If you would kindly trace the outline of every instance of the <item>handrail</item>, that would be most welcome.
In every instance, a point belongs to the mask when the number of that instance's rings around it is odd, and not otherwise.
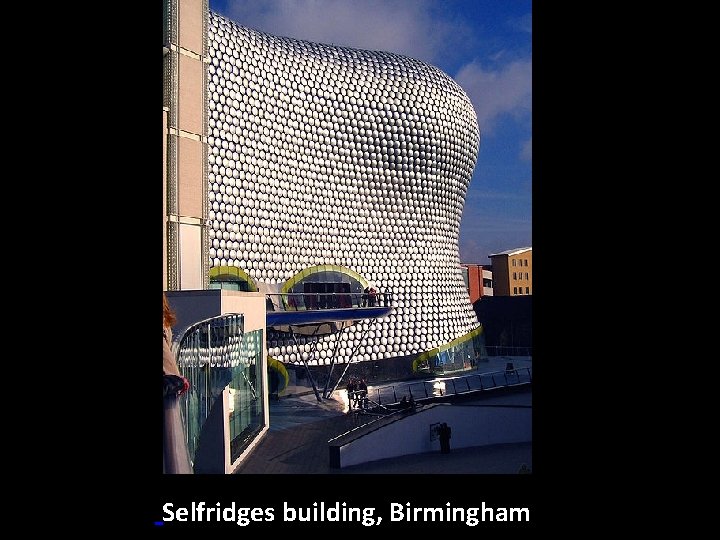
[[[244,333],[244,315],[239,313],[230,313],[208,318],[192,324],[184,330],[182,337],[173,344],[179,367],[190,366],[201,366],[209,363],[211,366],[226,367],[236,366],[240,358],[239,349]]]
[[[176,341],[178,348],[189,334],[204,325],[216,321],[224,320],[230,317],[239,317],[244,324],[244,315],[241,313],[228,313],[226,314],[218,315],[210,317],[194,323],[185,328],[182,335],[180,339]],[[243,330],[241,327],[241,333]]]
[[[246,361],[246,352],[243,347],[244,329],[244,316],[237,312],[208,318],[197,322],[186,328],[180,339],[173,344],[179,369],[182,375],[187,378],[191,389],[179,398],[186,443],[190,457],[194,461],[201,432],[216,400],[229,382],[235,368]],[[256,396],[255,388],[251,385],[252,395]]]
[[[378,290],[375,294],[371,294],[363,292],[314,292],[310,293],[302,292],[270,293],[265,294],[273,309],[286,311],[305,310],[339,309],[346,308],[379,307],[390,307],[393,299],[393,292]]]
[[[403,397],[410,398],[416,401],[428,401],[442,397],[462,395],[473,392],[481,392],[496,388],[508,387],[529,382],[532,382],[532,367],[517,367],[512,369],[478,373],[468,375],[413,382],[409,382],[374,387],[375,400],[378,404],[393,405],[399,403]],[[496,375],[503,375],[502,379],[495,379]],[[457,381],[464,382],[464,385],[456,385]],[[429,393],[427,384],[433,389]],[[416,393],[412,394],[415,388]],[[389,396],[393,397],[388,400]]]
[[[486,345],[485,347],[488,356],[532,356],[532,346],[518,346],[496,345]]]

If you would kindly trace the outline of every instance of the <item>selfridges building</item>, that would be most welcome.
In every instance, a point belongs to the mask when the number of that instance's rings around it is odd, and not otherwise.
[[[459,264],[458,235],[464,200],[479,150],[479,131],[475,112],[464,90],[438,68],[399,54],[355,49],[274,36],[241,26],[211,11],[209,21],[208,121],[210,262],[211,276],[233,273],[246,278],[250,290],[285,292],[296,290],[301,282],[342,282],[354,292],[369,284],[392,294],[393,312],[383,318],[362,320],[342,332],[331,332],[321,336],[301,336],[297,343],[286,333],[268,329],[268,355],[286,363],[296,362],[313,348],[314,363],[381,360],[396,357],[445,357],[445,361],[457,363],[456,353],[465,360],[477,350],[482,332],[467,293]]]

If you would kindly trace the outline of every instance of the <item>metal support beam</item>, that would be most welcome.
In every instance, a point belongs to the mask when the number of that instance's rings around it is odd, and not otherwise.
[[[339,333],[336,339],[335,349],[334,349],[330,365],[326,382],[323,391],[323,397],[327,399],[331,396],[327,392],[331,377],[336,361],[337,353],[339,346],[345,327],[343,327]]]
[[[301,350],[295,334],[291,325],[290,328],[290,332],[298,350],[301,359],[306,369],[307,376],[309,377],[315,395],[318,402],[322,402],[321,398],[314,380],[310,371],[306,360],[305,360],[303,352]],[[311,359],[314,355],[317,345],[317,339],[313,342],[315,346],[313,350],[311,350]],[[319,329],[319,325],[316,330],[313,334],[313,337]]]
[[[339,385],[342,379],[347,371],[352,360],[360,346],[364,341],[366,337],[369,332],[369,324],[367,328],[350,356],[343,372],[333,388],[329,395],[333,394]]]

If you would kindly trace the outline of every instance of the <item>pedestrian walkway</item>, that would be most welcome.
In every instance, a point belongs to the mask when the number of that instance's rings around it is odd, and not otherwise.
[[[341,473],[346,474],[481,474],[517,474],[524,463],[532,471],[532,442],[503,444],[456,449],[452,449],[448,455],[437,452],[398,457],[353,466],[342,469]]]
[[[422,379],[414,379],[381,383],[368,386],[368,396],[373,402],[385,405],[402,400],[403,396],[417,400],[427,396],[440,396],[445,393],[455,393],[456,388],[459,392],[465,391],[464,383],[460,382],[465,376],[473,382],[467,386],[468,390],[479,390],[478,376],[483,376],[485,388],[503,385],[504,378],[501,374],[510,362],[517,373],[509,377],[505,382],[514,383],[530,381],[530,375],[527,369],[532,370],[532,357],[497,356],[489,357],[478,363],[475,369],[468,370],[432,376]],[[349,403],[347,393],[344,389],[338,389],[332,397],[343,402],[345,412],[349,411]],[[491,373],[496,373],[496,380],[490,380]],[[304,389],[304,394],[311,391],[309,387]],[[451,382],[453,380],[458,381],[457,385]]]
[[[373,419],[369,414],[345,413],[347,405],[344,397],[345,391],[335,392],[336,399],[328,399],[319,404],[313,394],[283,398],[270,402],[270,430],[237,470],[237,474],[463,474],[516,474],[524,464],[532,470],[532,443],[505,444],[458,449],[451,449],[450,454],[442,454],[438,451],[425,454],[416,454],[372,462],[341,469],[331,468],[329,464],[329,440]],[[531,396],[527,394],[519,397],[507,396],[496,398],[505,403],[519,400],[524,404],[531,402]]]

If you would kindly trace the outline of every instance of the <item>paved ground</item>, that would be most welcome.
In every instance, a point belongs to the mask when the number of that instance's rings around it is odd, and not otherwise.
[[[532,470],[532,443],[515,443],[457,449],[452,449],[448,455],[437,452],[387,459],[349,467],[342,469],[341,474],[461,474],[517,474],[523,465]]]
[[[371,417],[363,415],[346,414],[345,391],[336,393],[337,399],[325,400],[320,404],[313,394],[270,401],[270,430],[237,471],[238,474],[406,474],[433,473],[450,474],[516,474],[524,464],[532,470],[532,443],[507,444],[459,449],[452,449],[448,455],[437,452],[392,458],[341,469],[329,468],[328,440],[368,421]],[[497,366],[487,365],[488,370]]]

